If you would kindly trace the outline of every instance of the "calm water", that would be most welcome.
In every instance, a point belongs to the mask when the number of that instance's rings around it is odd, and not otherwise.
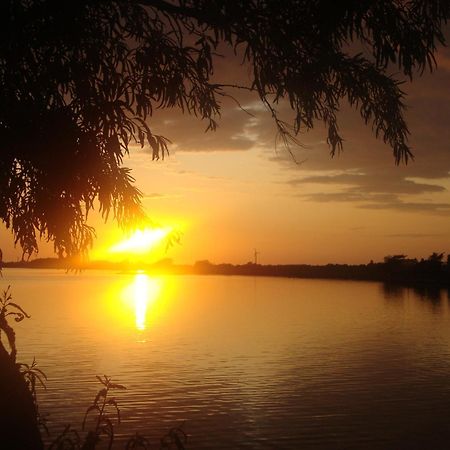
[[[154,278],[141,274],[118,274],[98,272],[75,274],[46,270],[5,270],[0,285],[11,284],[14,298],[33,318],[16,325],[20,361],[31,362],[34,355],[48,376],[47,391],[39,393],[41,411],[49,414],[48,423],[54,434],[69,422],[79,428],[84,412],[98,389],[95,374],[108,374],[129,389],[116,395],[121,408],[123,423],[116,429],[120,438],[138,431],[150,437],[154,444],[170,428],[186,421],[184,429],[190,434],[190,449],[298,449],[409,448],[434,449],[450,447],[450,314],[448,293],[388,288],[379,283],[210,276],[179,276]]]

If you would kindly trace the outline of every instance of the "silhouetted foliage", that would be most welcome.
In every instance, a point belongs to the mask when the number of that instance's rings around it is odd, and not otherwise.
[[[384,256],[384,260],[385,264],[392,264],[392,265],[396,264],[400,264],[406,260],[407,255],[401,254],[397,254],[399,255],[389,255],[385,257]]]
[[[25,317],[28,318],[30,317],[20,306],[12,301],[12,296],[10,290],[10,286],[8,286],[6,290],[4,290],[1,298],[0,299],[0,345],[2,345],[2,332],[5,334],[7,339],[10,350],[10,358],[15,364],[17,351],[15,340],[15,333],[13,327],[8,322],[8,317],[13,318],[17,322],[21,322]]]
[[[87,408],[82,425],[82,431],[85,434],[79,432],[69,424],[64,429],[49,446],[47,450],[94,450],[99,447],[106,448],[102,443],[102,436],[106,437],[106,446],[109,450],[113,447],[115,436],[114,432],[115,426],[120,425],[120,412],[116,398],[109,396],[110,391],[121,390],[126,390],[126,387],[120,384],[113,383],[111,378],[105,375],[102,377],[98,376],[96,377],[102,386],[97,393],[91,405]],[[181,426],[172,428],[160,440],[160,449],[186,450],[187,436]],[[145,449],[155,448],[146,437],[138,433],[127,440],[123,448],[128,449]],[[89,418],[93,423],[93,427],[86,426]],[[114,425],[114,417],[117,418],[117,424]],[[111,415],[110,410],[113,411]]]
[[[9,321],[13,318],[16,323],[21,321],[29,316],[19,305],[13,302],[9,285],[0,298],[0,423],[0,447],[10,450],[18,450],[29,449],[38,450],[43,448],[39,427],[45,427],[45,423],[39,413],[36,394],[36,382],[44,383],[45,376],[37,367],[34,360],[31,365],[16,363],[16,336],[12,325]],[[2,334],[6,335],[6,343],[3,338]]]
[[[120,411],[116,399],[113,397],[109,397],[109,392],[113,390],[126,390],[125,386],[112,382],[111,378],[105,375],[102,377],[97,376],[98,380],[103,386],[98,392],[92,404],[86,411],[82,427],[84,432],[86,426],[86,422],[91,413],[94,413],[95,427],[94,429],[88,432],[85,443],[82,447],[83,450],[94,450],[100,441],[103,434],[108,438],[108,448],[111,449],[114,438],[114,427],[111,415],[109,413],[110,407],[114,409],[117,417],[118,424],[120,424]]]
[[[424,285],[440,287],[450,287],[450,265],[443,264],[444,254],[434,252],[426,259],[419,260],[410,258],[402,254],[386,256],[383,262],[353,265],[343,264],[310,265],[304,264],[274,265],[258,265],[251,263],[241,265],[205,263],[205,261],[199,261],[193,266],[180,266],[172,265],[170,269],[171,273],[185,273],[208,274],[264,276],[272,276],[302,278],[323,278],[382,281],[391,283],[398,283],[406,285]],[[153,269],[152,264],[145,267],[150,273]]]
[[[161,439],[161,444],[160,448],[162,449],[169,450],[173,449],[180,450],[185,450],[187,442],[187,435],[182,428],[182,426],[173,428]]]
[[[31,394],[34,404],[37,422],[38,427],[42,428],[48,436],[49,432],[46,423],[46,418],[40,413],[36,387],[39,385],[44,389],[46,389],[46,384],[47,376],[42,370],[38,368],[37,363],[35,358],[33,358],[32,364],[20,363],[18,365],[20,369],[20,373],[24,380],[28,389]]]
[[[277,1],[261,0],[136,0],[56,2],[52,0],[5,0],[1,2],[0,55],[0,218],[12,231],[25,256],[37,251],[39,237],[52,241],[59,256],[72,255],[89,249],[95,232],[87,225],[86,218],[97,203],[105,221],[111,213],[120,225],[127,226],[143,218],[140,195],[127,168],[123,167],[123,158],[132,143],[151,146],[154,160],[165,156],[168,140],[154,133],[148,120],[158,108],[179,108],[206,121],[208,129],[215,130],[222,97],[233,94],[235,88],[254,91],[272,115],[281,138],[288,146],[301,130],[312,128],[316,122],[323,122],[328,130],[328,141],[332,154],[341,150],[343,141],[338,128],[337,113],[342,101],[348,101],[380,137],[392,147],[396,162],[405,161],[412,155],[407,143],[408,130],[403,115],[403,95],[399,80],[388,73],[391,67],[401,76],[410,77],[435,65],[434,52],[438,43],[444,42],[442,27],[448,18],[448,0],[379,1],[375,0],[335,2],[296,0]],[[223,84],[214,69],[219,48],[239,56],[251,67],[251,83],[246,86]],[[278,116],[277,105],[284,98],[294,112],[293,123],[286,123]]]
[[[77,450],[81,449],[82,441],[78,431],[73,429],[69,423],[57,438],[49,445],[48,450]]]
[[[126,445],[125,449],[128,450],[132,450],[141,449],[145,450],[150,448],[150,443],[148,439],[138,433],[137,433],[131,438],[130,438]]]

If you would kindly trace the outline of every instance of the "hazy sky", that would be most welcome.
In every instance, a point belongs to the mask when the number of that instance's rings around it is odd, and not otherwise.
[[[133,148],[125,162],[132,170],[138,186],[144,193],[144,204],[149,215],[163,226],[178,226],[183,232],[181,244],[172,248],[166,255],[176,261],[189,263],[202,259],[218,262],[244,263],[252,259],[254,248],[260,250],[260,263],[325,263],[332,262],[363,263],[380,260],[387,254],[403,253],[413,257],[427,256],[434,251],[450,252],[450,51],[446,48],[438,53],[439,69],[431,75],[427,74],[404,87],[407,92],[408,120],[415,160],[408,165],[395,166],[391,149],[372,136],[370,128],[365,126],[357,114],[344,106],[340,114],[341,130],[345,140],[343,153],[334,158],[330,157],[324,128],[320,124],[312,131],[299,136],[305,147],[295,150],[297,165],[281,144],[275,149],[275,128],[270,117],[252,97],[239,97],[241,102],[251,115],[244,113],[231,101],[224,101],[218,132],[203,133],[207,124],[173,110],[158,111],[149,123],[156,131],[172,140],[170,156],[163,161],[152,162],[149,152]],[[111,243],[114,224],[103,225],[97,217],[92,222],[98,232],[97,251]],[[21,253],[12,251],[12,238],[2,229],[1,235],[5,259],[12,259]],[[44,246],[39,256],[51,256],[51,247]],[[245,70],[241,68],[239,77],[246,79]]]

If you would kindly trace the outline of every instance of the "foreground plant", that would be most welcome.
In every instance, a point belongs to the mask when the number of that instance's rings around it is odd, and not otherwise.
[[[17,304],[12,301],[11,288],[9,285],[3,292],[0,301],[0,344],[2,344],[2,332],[4,332],[6,336],[10,350],[10,356],[12,361],[15,363],[17,351],[15,341],[15,333],[13,328],[8,322],[8,317],[14,318],[15,322],[21,322],[25,318],[30,318],[30,316]]]
[[[114,424],[116,418],[117,422],[116,426],[121,423],[120,410],[116,398],[109,395],[111,391],[121,391],[126,390],[126,387],[120,384],[112,382],[112,378],[104,374],[103,377],[95,376],[102,386],[97,393],[92,403],[86,410],[82,424],[82,432],[87,430],[87,424],[89,420],[94,424],[94,428],[89,430],[83,439],[78,431],[67,425],[63,431],[50,445],[48,450],[95,450],[105,442],[108,449],[112,448],[115,436],[114,431],[115,426]],[[186,450],[187,438],[187,434],[182,430],[182,426],[173,428],[164,436],[160,439],[160,449],[169,450]],[[155,448],[146,437],[136,432],[125,444],[125,450],[135,450],[137,449],[148,450]],[[102,437],[106,437],[106,441],[102,441]]]
[[[187,435],[182,428],[183,424],[182,426],[173,428],[161,439],[160,444],[160,449],[167,449],[186,450],[187,440]],[[156,447],[152,447],[149,440],[146,437],[136,433],[133,437],[128,440],[125,447],[125,450],[135,450],[139,449],[144,450],[149,450]]]
[[[45,425],[38,411],[36,395],[36,383],[44,383],[45,375],[36,366],[35,360],[31,365],[16,363],[17,350],[16,345],[16,336],[11,321],[18,322],[30,317],[18,304],[12,301],[11,290],[9,285],[0,296],[0,447],[10,450],[22,450],[27,449],[40,450],[44,448],[39,429],[41,425]]]
[[[110,414],[110,409],[114,408],[117,418],[118,424],[120,424],[120,412],[115,397],[109,397],[110,391],[117,390],[126,390],[126,387],[120,384],[113,383],[111,378],[105,375],[102,377],[98,376],[96,377],[103,386],[98,392],[92,404],[86,411],[82,426],[83,431],[85,430],[88,417],[91,413],[96,413],[95,428],[88,432],[85,442],[83,446],[83,450],[88,450],[95,449],[96,445],[100,442],[102,435],[106,435],[109,441],[108,448],[111,449],[114,438],[114,427],[111,415]]]
[[[45,380],[46,382],[47,378],[46,374],[42,370],[37,367],[37,363],[34,357],[31,365],[24,363],[19,363],[18,366],[21,374],[33,399],[36,415],[38,426],[44,430],[47,435],[49,435],[49,431],[46,424],[46,418],[40,413],[39,406],[37,399],[37,393],[36,388],[39,384],[45,391],[46,387]]]

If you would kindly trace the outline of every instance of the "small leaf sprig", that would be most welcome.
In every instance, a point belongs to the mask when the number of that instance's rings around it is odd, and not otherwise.
[[[149,450],[150,448],[150,441],[144,436],[136,432],[135,435],[128,440],[125,447],[125,450],[139,450],[137,449],[145,450]]]
[[[36,411],[38,423],[45,431],[49,436],[49,431],[46,424],[46,420],[44,416],[40,413],[37,398],[36,386],[39,384],[46,391],[46,386],[47,376],[42,370],[37,367],[37,363],[34,357],[31,365],[24,363],[18,364],[20,372],[32,396]]]
[[[179,426],[170,429],[168,433],[161,439],[161,444],[160,449],[165,449],[170,450],[174,449],[179,450],[186,450],[187,440],[188,442],[188,436],[183,429],[184,423]]]
[[[6,290],[4,290],[0,299],[0,344],[1,342],[1,336],[2,330],[5,334],[11,351],[10,355],[12,360],[15,361],[17,352],[15,341],[15,333],[13,328],[8,324],[8,315],[14,318],[15,322],[21,322],[25,318],[30,318],[30,316],[16,303],[12,301],[10,286],[8,286]]]
[[[83,446],[83,450],[90,450],[95,448],[102,435],[106,435],[109,440],[108,445],[108,449],[111,449],[114,438],[114,427],[112,419],[110,415],[110,409],[114,408],[117,418],[118,424],[120,424],[120,411],[115,397],[108,397],[111,390],[126,390],[125,386],[112,382],[112,378],[104,374],[103,377],[97,376],[96,377],[103,387],[98,392],[92,404],[87,408],[82,425],[83,432],[86,428],[86,422],[90,413],[97,413],[96,425],[94,430],[89,431]]]

